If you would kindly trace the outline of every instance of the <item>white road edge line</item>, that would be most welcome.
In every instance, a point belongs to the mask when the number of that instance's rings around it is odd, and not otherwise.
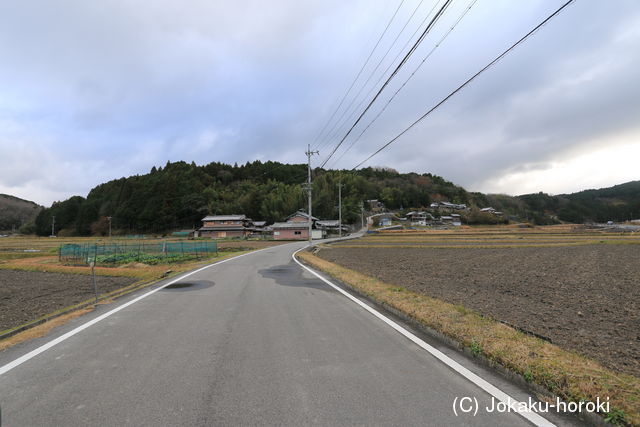
[[[205,266],[182,275],[159,287],[150,291],[99,316],[87,322],[49,342],[33,350],[5,365],[0,368],[0,376],[60,343],[99,322],[149,296],[168,286],[181,280],[191,275],[226,262],[239,259],[239,258],[257,253],[265,250],[272,249],[272,247],[268,247],[222,260]]]
[[[520,415],[535,425],[540,426],[546,426],[550,427],[555,425],[538,414],[533,411],[520,411],[519,406],[525,407],[526,403],[518,401],[469,370],[440,351],[427,343],[397,323],[363,302],[359,299],[320,275],[320,274],[298,261],[295,255],[299,252],[307,248],[308,246],[295,251],[292,255],[293,260],[303,268],[354,302],[410,340],[420,347],[428,352],[462,376],[483,390],[506,404],[511,406],[512,410]]]

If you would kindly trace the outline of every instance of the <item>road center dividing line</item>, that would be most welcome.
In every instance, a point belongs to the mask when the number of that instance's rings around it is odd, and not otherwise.
[[[169,282],[111,310],[91,320],[47,343],[5,365],[0,368],[0,376],[60,343],[77,334],[82,331],[133,304],[155,293],[160,290],[185,278],[191,275],[226,262],[238,259],[242,257],[254,254],[265,250],[272,249],[272,246],[254,251],[216,262],[187,273]]]
[[[328,280],[310,268],[298,261],[295,255],[306,248],[301,248],[293,253],[292,257],[295,262],[303,268],[351,300],[413,342],[420,347],[428,352],[462,376],[486,392],[508,405],[511,405],[513,412],[517,413],[532,423],[538,426],[555,426],[555,425],[533,411],[520,411],[518,407],[527,407],[516,399],[515,399],[472,372],[437,349],[427,343],[397,323],[363,302],[359,299]]]

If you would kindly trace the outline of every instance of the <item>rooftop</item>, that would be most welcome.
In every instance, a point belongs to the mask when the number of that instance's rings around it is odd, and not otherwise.
[[[273,229],[304,229],[308,228],[308,223],[300,222],[277,222],[270,226]]]
[[[222,221],[237,220],[235,221],[243,220],[247,220],[248,218],[244,215],[209,215],[202,219],[202,221]]]
[[[316,226],[336,227],[339,227],[340,225],[340,221],[338,220],[320,220],[316,221]]]
[[[297,212],[289,216],[287,219],[289,219],[296,216],[302,216],[307,218],[310,216],[305,212],[301,211],[297,211]],[[317,220],[319,219],[313,216],[312,215],[312,220]]]

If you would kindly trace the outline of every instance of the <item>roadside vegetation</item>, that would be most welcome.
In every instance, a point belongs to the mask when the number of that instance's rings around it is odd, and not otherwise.
[[[59,261],[58,249],[61,244],[93,244],[97,239],[85,238],[71,238],[61,239],[13,237],[0,239],[0,336],[5,335],[5,339],[0,339],[0,350],[14,344],[46,333],[63,320],[76,317],[74,313],[83,313],[91,309],[95,301],[91,277],[92,269],[82,262],[78,265]],[[134,252],[97,256],[95,270],[100,303],[108,303],[119,297],[152,284],[163,278],[174,276],[210,263],[259,249],[283,243],[266,241],[229,241],[218,243],[219,252],[209,254],[149,254]],[[176,239],[146,239],[145,243],[170,242],[180,241]],[[138,241],[127,239],[121,241],[130,244]],[[12,333],[26,329],[16,335]],[[118,240],[104,240],[110,243]]]
[[[543,242],[541,249],[554,251],[562,258],[563,244],[569,249],[596,248],[600,243],[613,250],[611,263],[629,248],[635,250],[639,241],[636,235],[599,235],[564,232],[558,226],[519,232],[513,229],[490,229],[423,233],[386,233],[334,244],[298,254],[304,262],[331,275],[356,291],[387,307],[402,313],[417,323],[458,343],[471,354],[519,375],[527,382],[534,384],[567,401],[593,401],[610,397],[611,413],[601,415],[611,423],[640,425],[640,378],[633,374],[634,364],[627,365],[629,373],[614,369],[575,350],[559,346],[526,330],[529,324],[505,324],[500,317],[487,315],[463,305],[428,295],[442,288],[441,296],[470,294],[480,299],[482,290],[475,276],[460,266],[459,259],[468,255],[469,262],[479,268],[493,270],[497,274],[488,278],[487,289],[496,288],[504,298],[497,303],[507,313],[520,313],[523,308],[546,296],[534,283],[525,288],[522,295],[507,285],[513,278],[499,276],[502,272],[495,263],[502,262],[514,277],[519,277],[506,258],[516,256],[508,251],[521,250],[526,259],[539,257],[534,253],[540,249],[531,242]],[[598,313],[620,324],[614,327],[634,330],[635,314],[606,305]],[[561,304],[549,309],[556,313],[564,313],[568,322],[560,326],[572,328],[574,322],[582,323],[584,329],[589,327],[587,316],[593,314],[589,305],[576,313]],[[638,355],[638,344],[632,338],[619,344],[608,360],[618,363]],[[621,261],[626,269],[618,273],[628,282],[634,277],[633,268]],[[632,294],[614,295],[620,301],[636,299],[637,291],[631,290]],[[579,274],[588,274],[579,264],[567,263],[567,267]],[[386,265],[398,266],[382,280],[379,275]],[[572,283],[555,283],[556,292],[574,287]],[[538,283],[545,284],[546,276],[545,268],[533,272],[539,276]],[[593,344],[604,331],[585,336]],[[410,265],[433,264],[433,269],[414,269]],[[461,285],[452,289],[447,280],[460,280]],[[600,293],[594,292],[590,304],[597,304]],[[607,287],[609,293],[623,292],[623,288]],[[459,270],[460,277],[451,278],[450,269]],[[588,282],[588,277],[579,276],[580,287]],[[489,308],[492,298],[490,294],[486,300]],[[423,287],[405,283],[424,283]],[[412,248],[393,252],[408,245]],[[539,320],[545,323],[545,317],[542,313]],[[363,266],[356,269],[344,266]],[[594,262],[590,257],[583,262]],[[549,323],[551,329],[558,323]]]

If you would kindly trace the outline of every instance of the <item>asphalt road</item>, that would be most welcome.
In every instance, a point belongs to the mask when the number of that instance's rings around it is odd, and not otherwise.
[[[291,253],[304,245],[297,243],[267,249],[202,270],[178,282],[186,287],[160,289],[105,318],[99,317],[116,307],[132,301],[144,291],[75,320],[48,335],[0,353],[0,402],[3,426],[86,425],[296,425],[525,425],[529,423],[516,413],[488,414],[483,408],[492,403],[489,395],[446,365],[292,261]],[[527,393],[438,342],[424,336],[429,342],[514,398],[525,400]],[[9,370],[7,364],[96,318],[100,320]],[[455,398],[475,397],[481,406],[476,416],[466,414],[456,417],[452,406]],[[546,417],[559,425],[567,420]]]

